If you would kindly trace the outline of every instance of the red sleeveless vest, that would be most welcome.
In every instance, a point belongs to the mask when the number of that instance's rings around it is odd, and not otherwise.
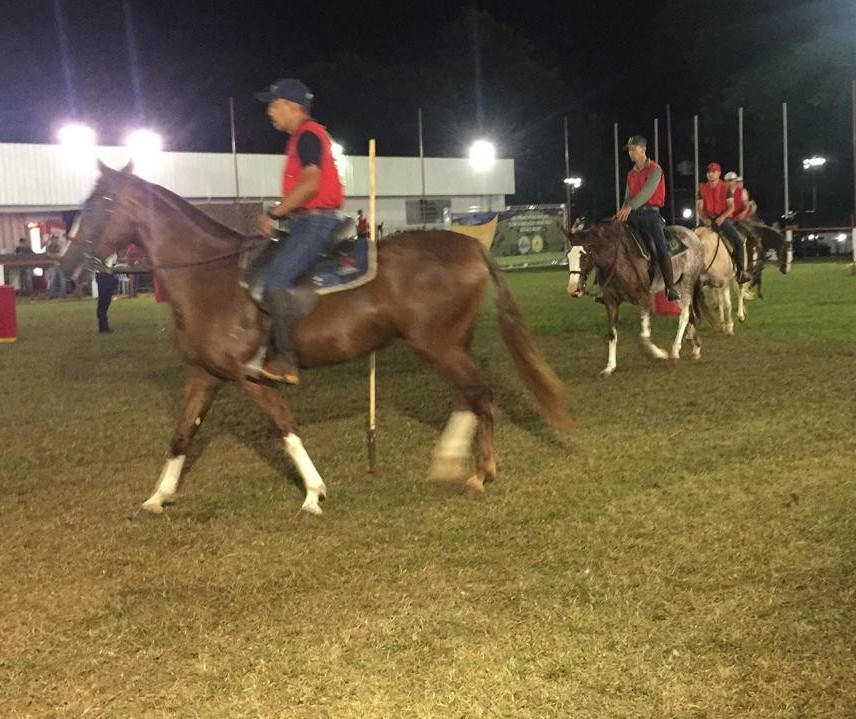
[[[739,216],[740,214],[745,208],[743,200],[743,191],[744,189],[742,184],[738,183],[733,191],[734,210],[731,216],[733,218]]]
[[[630,169],[627,178],[627,186],[630,197],[635,197],[645,184],[650,173],[655,168],[663,169],[653,160],[649,159],[648,164],[640,173],[635,170],[635,166]],[[659,208],[664,206],[665,202],[665,182],[663,173],[659,183],[653,194],[645,204]]]
[[[341,181],[332,154],[330,138],[325,128],[314,120],[306,120],[289,139],[286,150],[286,160],[282,177],[282,196],[286,195],[296,186],[302,167],[297,149],[299,139],[304,132],[311,131],[318,137],[321,143],[321,153],[320,164],[321,176],[319,189],[315,195],[303,203],[302,208],[309,209],[338,209],[342,204],[344,196]]]
[[[729,189],[726,182],[720,180],[714,188],[708,183],[703,183],[700,187],[699,191],[703,202],[703,210],[704,214],[710,217],[715,217],[720,215],[727,210],[727,196]]]

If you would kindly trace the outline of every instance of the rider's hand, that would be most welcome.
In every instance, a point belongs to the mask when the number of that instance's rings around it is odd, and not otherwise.
[[[265,214],[260,216],[257,222],[257,230],[263,235],[267,237],[272,237],[279,224],[267,215]]]
[[[721,216],[717,216],[714,221],[717,226],[721,226],[725,218]]]
[[[621,222],[625,222],[633,208],[629,205],[624,205],[616,214],[616,219]]]

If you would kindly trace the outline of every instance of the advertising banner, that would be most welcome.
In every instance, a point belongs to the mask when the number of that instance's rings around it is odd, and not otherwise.
[[[452,230],[478,238],[502,266],[548,266],[562,263],[565,259],[564,246],[565,238],[562,230],[564,221],[564,205],[544,205],[514,206],[499,212],[489,212],[457,213],[453,215]]]

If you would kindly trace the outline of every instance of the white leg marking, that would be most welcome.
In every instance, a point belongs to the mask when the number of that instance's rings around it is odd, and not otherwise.
[[[689,303],[687,302],[682,306],[678,324],[678,328],[670,355],[672,359],[679,359],[682,344],[685,332],[689,322],[689,314],[690,310]]]
[[[666,359],[669,355],[650,340],[651,333],[650,328],[650,312],[646,310],[640,310],[641,326],[641,331],[640,336],[644,345],[655,358],[662,359]]]
[[[643,310],[640,311],[641,327],[641,331],[640,335],[644,341],[644,339],[649,339],[651,335],[650,324],[650,312]]]
[[[473,412],[466,410],[459,410],[452,413],[434,449],[432,463],[429,473],[429,477],[436,480],[443,479],[452,479],[466,471],[466,466],[470,456],[472,441],[478,425],[478,419]]]
[[[605,368],[600,372],[601,376],[608,376],[612,374],[616,367],[616,351],[618,334],[616,329],[614,337],[608,340],[608,362]]]
[[[326,496],[326,487],[320,475],[312,462],[301,441],[297,435],[291,433],[283,438],[286,451],[298,470],[303,480],[306,493],[306,498],[300,510],[316,515],[322,515],[320,500]]]
[[[179,480],[186,457],[185,455],[180,455],[168,459],[164,466],[155,492],[141,507],[147,511],[154,513],[162,513],[164,504],[168,504],[174,501]]]
[[[738,306],[737,315],[739,321],[744,323],[745,319],[744,298],[743,289],[747,287],[748,283],[744,285],[738,285],[738,290],[737,295],[738,299],[737,302]],[[729,295],[730,293],[730,287],[729,289]]]

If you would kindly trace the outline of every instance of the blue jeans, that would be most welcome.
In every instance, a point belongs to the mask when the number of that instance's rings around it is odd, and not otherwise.
[[[297,279],[314,265],[317,259],[332,243],[332,235],[339,222],[334,210],[318,213],[292,217],[286,220],[285,226],[288,231],[287,237],[280,241],[280,246],[264,278],[264,290],[279,288],[285,289],[292,287]]]
[[[67,287],[65,277],[61,270],[56,266],[52,265],[46,268],[46,279],[47,297],[50,299],[67,297]]]
[[[638,230],[643,231],[650,236],[653,240],[658,257],[665,258],[669,257],[666,246],[663,228],[664,224],[663,220],[659,213],[659,209],[655,207],[646,205],[640,208],[632,210],[627,218],[627,222]]]
[[[741,236],[730,220],[725,219],[719,227],[721,233],[727,237],[731,242],[734,249],[734,259],[738,273],[744,271],[743,250],[744,243]]]

